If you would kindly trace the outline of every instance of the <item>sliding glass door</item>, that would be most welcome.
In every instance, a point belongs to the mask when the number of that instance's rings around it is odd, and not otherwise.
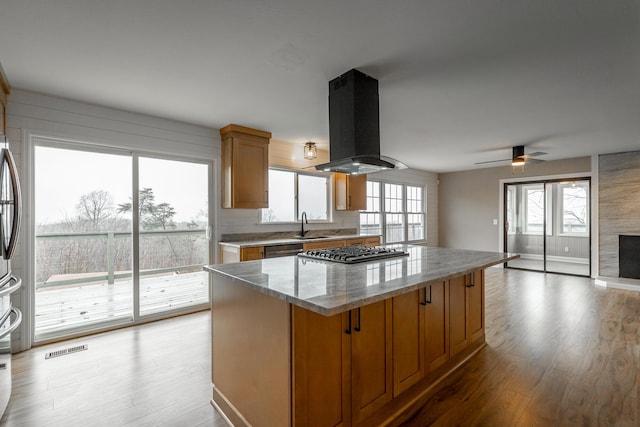
[[[590,276],[590,181],[585,179],[560,180],[505,184],[505,225],[505,236],[504,243],[506,251],[520,254],[520,258],[507,263],[508,267],[539,271],[586,276]]]
[[[209,302],[208,274],[202,270],[202,266],[208,263],[209,255],[207,234],[208,216],[208,165],[190,162],[144,157],[138,157],[139,189],[138,205],[140,230],[138,236],[140,276],[139,299],[141,316]]]
[[[212,172],[211,163],[146,156],[115,150],[90,149],[85,146],[44,139],[34,146],[35,252],[35,343],[136,322],[145,318],[158,318],[207,306],[209,299],[209,279],[202,266],[210,263],[209,195]]]

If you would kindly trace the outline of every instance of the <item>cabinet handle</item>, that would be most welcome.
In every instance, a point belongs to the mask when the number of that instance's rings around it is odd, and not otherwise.
[[[432,287],[430,284],[429,289],[429,297],[427,300],[427,290],[428,289],[424,288],[424,300],[421,302],[419,303],[424,306],[425,306],[432,303]]]
[[[468,284],[467,287],[470,288],[471,288],[475,286],[474,281],[474,279],[475,273],[471,273],[470,278],[469,286]]]
[[[348,207],[351,207],[352,206],[351,199],[351,195],[349,195],[348,198]]]
[[[351,315],[352,315],[351,311],[349,311],[348,316],[348,327],[345,331],[346,334],[351,334],[352,323],[352,319]]]
[[[361,330],[361,308],[358,308],[357,311],[357,326],[353,329],[357,332],[360,332]]]

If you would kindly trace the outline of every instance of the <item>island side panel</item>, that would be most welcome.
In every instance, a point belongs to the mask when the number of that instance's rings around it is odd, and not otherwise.
[[[212,295],[212,363],[213,403],[236,425],[249,424],[255,426],[291,426],[290,393],[291,388],[290,359],[290,323],[291,311],[288,303],[253,290],[227,277],[213,274]]]

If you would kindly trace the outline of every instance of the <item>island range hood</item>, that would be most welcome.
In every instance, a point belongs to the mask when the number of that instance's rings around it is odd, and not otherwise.
[[[377,172],[384,170],[407,168],[403,163],[380,154],[379,107],[378,82],[375,78],[369,76],[355,69],[353,69],[329,81],[329,96],[330,162],[316,166],[317,170],[354,174],[365,174]]]

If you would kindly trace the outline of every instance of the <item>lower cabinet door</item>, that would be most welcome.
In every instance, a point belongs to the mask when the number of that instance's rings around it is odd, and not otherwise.
[[[425,309],[424,289],[393,297],[393,382],[394,396],[398,395],[424,377],[425,371],[425,335],[424,331]]]
[[[292,310],[293,380],[293,424],[297,426],[351,426],[351,350],[351,336],[345,332],[347,328],[348,313],[328,317],[294,306]]]
[[[485,323],[484,314],[484,270],[476,270],[473,274],[468,276],[471,281],[468,285],[469,305],[469,338],[472,342],[484,336]]]
[[[425,300],[427,303],[425,306],[425,342],[426,364],[426,371],[431,372],[446,362],[449,358],[449,351],[447,339],[448,313],[448,289],[446,281],[431,282],[425,289]]]
[[[450,294],[449,303],[449,321],[450,343],[450,355],[451,357],[465,349],[468,342],[468,322],[467,318],[468,308],[467,290],[465,276],[449,279],[449,290]]]
[[[350,311],[352,331],[351,335],[352,343],[351,349],[352,387],[352,420],[355,425],[393,399],[392,329],[392,299],[378,302]]]

